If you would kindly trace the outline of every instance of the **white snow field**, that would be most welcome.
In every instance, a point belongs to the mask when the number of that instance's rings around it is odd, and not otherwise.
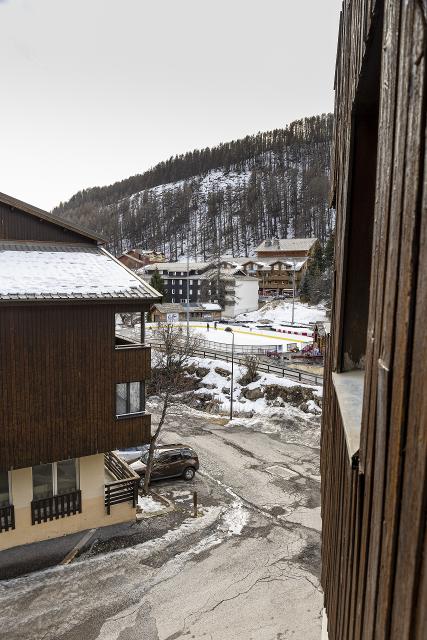
[[[265,320],[270,320],[274,323],[281,323],[290,324],[292,319],[292,300],[285,301],[274,301],[266,303],[261,309],[237,316],[235,320],[252,320],[256,321]],[[318,322],[326,320],[326,313],[325,309],[322,305],[314,306],[299,302],[295,302],[294,315],[294,322],[299,323],[306,324]]]

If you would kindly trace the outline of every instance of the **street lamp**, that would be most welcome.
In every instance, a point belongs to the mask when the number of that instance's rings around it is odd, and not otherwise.
[[[235,336],[233,331],[231,327],[227,326],[225,329],[226,332],[230,332],[232,335],[232,346],[231,369],[231,376],[230,399],[230,420],[234,419],[233,418],[233,398],[234,376],[234,340]]]

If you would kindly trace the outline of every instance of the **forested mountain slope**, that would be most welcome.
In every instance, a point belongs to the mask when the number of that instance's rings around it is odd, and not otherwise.
[[[333,228],[333,214],[327,207],[330,155],[333,115],[327,114],[293,122],[285,128],[257,134],[211,148],[190,152],[161,163],[143,174],[134,176],[110,186],[87,189],[76,194],[66,203],[61,203],[53,213],[95,230],[108,239],[110,250],[117,254],[133,246],[162,250],[169,259],[175,259],[185,251],[187,227],[189,231],[190,252],[204,259],[219,251],[237,256],[248,255],[264,237],[316,236],[324,243]]]

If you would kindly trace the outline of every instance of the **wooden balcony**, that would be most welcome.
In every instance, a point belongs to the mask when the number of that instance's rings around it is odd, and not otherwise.
[[[151,352],[150,347],[143,344],[139,344],[116,337],[116,347],[114,355],[116,382],[136,380],[144,380],[149,377],[151,369]]]
[[[7,531],[15,529],[15,522],[14,505],[7,505],[0,508],[0,532]]]
[[[135,508],[138,500],[138,490],[140,482],[140,477],[123,461],[112,452],[104,453],[104,463],[107,477],[114,479],[105,482],[105,506],[107,515],[111,515],[111,508],[113,505],[127,502],[132,503],[132,507]]]
[[[82,512],[81,490],[78,490],[70,493],[31,501],[31,516],[33,525],[73,515]]]

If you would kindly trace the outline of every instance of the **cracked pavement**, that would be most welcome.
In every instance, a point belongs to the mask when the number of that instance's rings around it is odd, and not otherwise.
[[[183,519],[174,523],[171,530],[157,531],[155,537],[134,546],[96,555],[87,554],[69,566],[57,567],[0,583],[0,627],[7,640],[185,640],[316,640],[320,639],[322,598],[318,579],[320,568],[319,453],[318,449],[319,419],[301,414],[301,421],[287,430],[286,425],[267,424],[261,415],[258,421],[234,421],[233,426],[214,425],[211,417],[184,409],[184,415],[170,418],[162,434],[162,442],[184,442],[194,446],[200,457],[200,471],[193,484],[179,480],[158,482],[156,489],[174,499]],[[202,514],[197,520],[189,517],[193,489],[198,491]],[[149,519],[140,526],[151,527]]]

